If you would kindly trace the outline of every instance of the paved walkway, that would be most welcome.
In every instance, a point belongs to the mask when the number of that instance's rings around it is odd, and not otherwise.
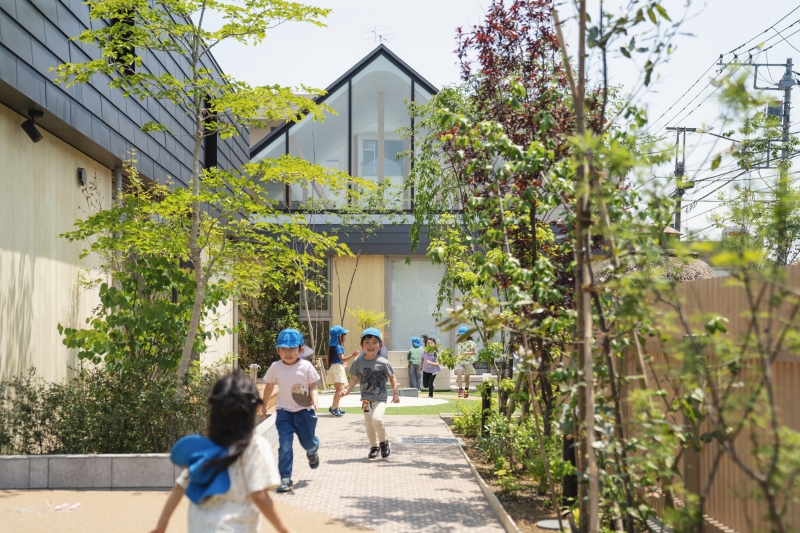
[[[156,524],[167,496],[165,491],[102,491],[26,490],[22,491],[0,491],[0,533],[144,533],[150,531]],[[279,500],[276,505],[283,518],[295,533],[311,532],[338,533],[370,533],[371,530],[306,509],[299,509]],[[171,520],[166,533],[186,533],[189,500],[184,497]],[[81,506],[72,512],[55,511],[55,507],[65,503],[73,505],[80,502]],[[275,530],[263,519],[259,533],[275,533]]]
[[[415,407],[437,405],[448,403],[446,399],[428,398],[427,395],[423,397],[401,397],[399,404],[387,403],[387,409],[392,409],[408,407]],[[359,394],[352,394],[340,399],[339,407],[361,407],[361,400]],[[332,406],[333,398],[333,394],[319,394],[319,408],[321,412],[325,411]]]
[[[338,419],[320,412],[317,434],[321,442],[321,467],[312,471],[304,459],[305,455],[295,439],[294,491],[286,494],[275,494],[276,501],[316,512],[366,528],[383,532],[500,532],[504,531],[474,478],[462,453],[454,441],[444,444],[403,442],[408,437],[430,437],[453,438],[444,422],[434,416],[413,416],[397,415],[386,419],[388,437],[392,447],[392,455],[387,459],[367,460],[369,445],[365,434],[362,415],[350,414]]]
[[[393,416],[386,419],[388,436],[393,448],[390,458],[370,461],[366,458],[369,446],[365,435],[362,415],[350,414],[338,419],[320,411],[317,433],[321,441],[321,467],[310,471],[303,452],[296,443],[294,475],[295,491],[285,494],[272,494],[278,508],[295,533],[406,532],[503,532],[502,527],[481,491],[456,443],[411,443],[409,437],[453,438],[438,416]],[[0,491],[0,532],[130,533],[148,531],[155,525],[166,498],[166,492],[158,491]],[[185,497],[173,516],[168,533],[185,532],[188,501]],[[54,511],[57,504],[81,502],[81,506],[73,512]],[[260,533],[268,533],[274,531],[264,520]]]

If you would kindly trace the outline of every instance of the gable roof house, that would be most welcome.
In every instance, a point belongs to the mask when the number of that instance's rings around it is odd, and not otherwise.
[[[250,149],[252,162],[277,158],[287,154],[366,180],[380,181],[388,179],[396,195],[387,196],[395,199],[396,205],[389,205],[406,216],[398,223],[386,223],[364,243],[356,266],[356,259],[349,257],[330,257],[323,275],[327,279],[330,295],[315,302],[310,312],[316,330],[327,332],[328,328],[339,323],[352,332],[347,338],[345,349],[348,354],[357,348],[359,338],[353,318],[347,313],[341,321],[345,299],[348,309],[360,308],[385,312],[390,324],[383,329],[388,350],[404,355],[410,347],[412,337],[424,334],[434,335],[445,346],[454,346],[454,332],[442,333],[433,316],[437,303],[437,293],[444,271],[442,265],[434,265],[424,256],[428,243],[423,235],[418,249],[412,253],[409,236],[411,211],[414,200],[414,191],[405,187],[411,168],[410,159],[399,155],[414,148],[414,139],[402,136],[397,130],[412,127],[407,101],[427,103],[438,90],[384,45],[380,45],[330,85],[325,96],[318,99],[337,111],[337,115],[327,114],[324,122],[315,122],[308,117],[298,122],[278,125],[265,134],[263,130],[251,130],[251,138],[260,138]],[[289,212],[310,199],[322,202],[328,215],[326,222],[316,226],[319,231],[329,231],[337,227],[336,212],[343,200],[317,184],[307,187],[274,183],[270,187],[274,198]],[[360,235],[341,236],[355,254],[360,247]],[[307,320],[307,312],[301,308],[301,320]]]
[[[0,379],[18,375],[33,367],[48,381],[70,376],[70,368],[77,368],[76,351],[64,347],[56,325],[79,327],[97,303],[96,296],[79,289],[78,270],[96,267],[91,258],[78,259],[82,246],[56,237],[71,228],[75,220],[86,215],[84,191],[79,179],[97,180],[98,191],[106,207],[122,183],[122,160],[130,150],[136,150],[137,167],[143,177],[164,184],[169,176],[178,187],[187,185],[191,176],[191,124],[181,109],[167,102],[124,98],[119,90],[109,88],[107,79],[96,76],[91,83],[65,87],[53,83],[55,73],[49,69],[65,62],[83,62],[100,57],[100,51],[93,45],[69,40],[86,29],[104,22],[89,20],[89,7],[80,0],[0,0],[0,160],[4,163],[0,172],[0,363]],[[226,169],[239,168],[249,159],[248,132],[242,129],[240,137],[207,140],[203,158],[206,166],[217,165]],[[152,73],[188,71],[188,66],[170,55],[146,53],[142,68]],[[140,126],[152,120],[168,124],[170,132],[144,133]],[[235,350],[232,337],[223,337],[215,348],[219,355]],[[205,67],[220,73],[220,68],[209,54]]]

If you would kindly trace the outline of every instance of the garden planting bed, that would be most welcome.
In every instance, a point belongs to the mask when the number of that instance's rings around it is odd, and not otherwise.
[[[463,439],[465,443],[464,449],[476,469],[489,488],[501,503],[506,512],[515,522],[521,533],[547,533],[536,526],[536,522],[545,519],[556,519],[556,514],[549,507],[549,496],[538,494],[538,484],[534,479],[523,474],[518,474],[516,480],[517,490],[510,492],[506,491],[500,484],[497,477],[494,473],[492,463],[487,461],[486,454],[477,447],[477,439],[459,435],[451,425],[452,432]]]
[[[12,455],[0,456],[0,489],[74,489],[117,490],[136,489],[167,490],[171,488],[181,468],[172,464],[167,453],[162,454],[105,454],[83,455]],[[260,423],[255,430],[256,437],[267,439],[271,448],[277,443],[278,439],[274,416],[268,416],[266,420]]]

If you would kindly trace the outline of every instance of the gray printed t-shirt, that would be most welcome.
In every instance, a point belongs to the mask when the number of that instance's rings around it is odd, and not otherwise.
[[[362,400],[385,402],[387,401],[387,391],[386,382],[388,378],[394,374],[393,368],[386,358],[379,356],[371,360],[362,355],[355,359],[350,365],[349,372],[351,375],[358,376]]]

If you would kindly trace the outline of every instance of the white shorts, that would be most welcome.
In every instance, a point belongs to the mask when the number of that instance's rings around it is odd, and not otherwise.
[[[474,366],[470,362],[465,364],[455,364],[454,371],[458,372],[459,370],[462,374],[471,375],[476,374]]]
[[[328,372],[329,380],[331,380],[335,383],[348,383],[345,368],[343,364],[332,364]]]

